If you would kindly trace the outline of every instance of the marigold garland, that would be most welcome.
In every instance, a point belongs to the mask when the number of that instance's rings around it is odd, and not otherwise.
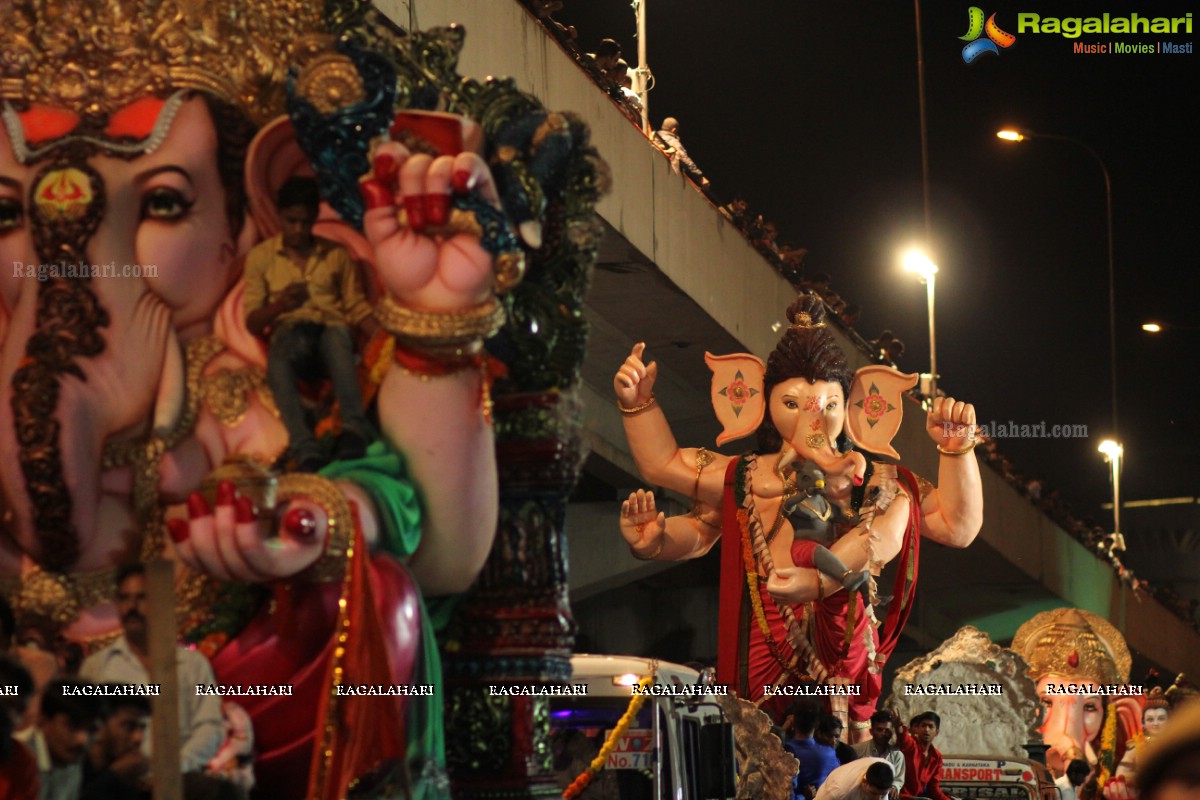
[[[563,800],[572,800],[581,794],[604,767],[617,742],[629,728],[637,716],[648,695],[633,691],[629,705],[617,724],[609,734],[597,755],[580,775],[576,777],[562,794]],[[637,687],[643,689],[653,682],[654,676],[644,676],[639,680]]]
[[[743,532],[741,539],[743,560],[751,603],[756,621],[772,656],[786,673],[791,674],[799,657],[794,651],[790,660],[784,657],[775,641],[766,618],[759,587],[757,569],[753,553],[749,531],[749,516],[745,509],[740,509],[736,512],[739,525]]]
[[[800,628],[791,604],[772,599],[785,623],[786,639],[793,651],[793,659],[783,659],[767,624],[758,587],[758,561],[769,575],[774,566],[754,501],[752,476],[756,453],[742,457],[735,474],[735,498],[740,502],[737,517],[742,536],[743,558],[752,605],[770,653],[785,674],[801,678],[810,677],[820,683],[827,682],[829,672]],[[802,659],[808,674],[798,673],[795,668]],[[747,548],[753,548],[747,558]],[[760,554],[755,557],[754,550]]]
[[[1100,769],[1097,780],[1098,786],[1102,789],[1112,777],[1112,771],[1115,760],[1115,754],[1117,719],[1118,715],[1115,706],[1106,703],[1105,712],[1105,721],[1101,741],[1101,747],[1097,762]]]

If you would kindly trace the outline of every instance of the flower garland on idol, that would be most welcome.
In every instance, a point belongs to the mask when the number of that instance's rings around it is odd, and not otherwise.
[[[563,800],[573,800],[583,792],[606,764],[609,756],[615,748],[617,743],[628,730],[637,716],[648,695],[637,691],[633,691],[629,705],[615,727],[610,732],[596,756],[582,773],[576,777],[562,794]],[[637,687],[643,690],[654,681],[654,675],[639,678]]]
[[[790,658],[784,656],[769,626],[759,589],[759,561],[768,575],[775,569],[768,542],[754,500],[752,477],[756,455],[743,457],[736,468],[735,485],[735,500],[739,505],[736,516],[741,532],[742,556],[753,614],[770,653],[782,670],[782,677],[792,676],[798,678],[810,677],[820,683],[828,681],[829,672],[819,658],[805,635],[792,607],[786,603],[775,601],[776,606],[785,623],[785,637],[793,652]],[[797,669],[802,658],[805,667]],[[765,695],[756,702],[760,704],[766,699]]]
[[[1102,732],[1100,752],[1097,759],[1099,770],[1097,777],[1097,784],[1101,789],[1113,778],[1113,768],[1116,761],[1116,745],[1117,713],[1115,708],[1107,707],[1104,726]]]

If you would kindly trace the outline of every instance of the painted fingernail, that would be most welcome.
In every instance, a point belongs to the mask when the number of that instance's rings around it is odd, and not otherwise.
[[[203,495],[198,492],[193,492],[188,497],[187,503],[188,509],[188,514],[190,519],[196,519],[201,517],[208,516],[211,512]]]
[[[171,519],[167,521],[168,532],[171,538],[174,543],[179,544],[190,539],[190,532],[188,524],[182,520],[178,519]]]
[[[472,173],[468,170],[463,169],[454,171],[452,178],[452,185],[455,191],[462,193],[466,192],[471,188],[472,178]]]
[[[248,497],[240,496],[235,499],[235,519],[237,523],[247,523],[254,522],[257,517],[257,510],[252,502]]]
[[[853,478],[853,482],[855,486],[861,486],[864,481],[864,477],[854,476]]]
[[[396,160],[392,155],[384,153],[377,156],[374,162],[374,171],[376,178],[383,180],[391,179],[395,175],[396,169]]]
[[[435,193],[424,195],[425,209],[429,224],[437,226],[443,225],[447,222],[449,214],[450,199],[448,194]]]
[[[293,536],[303,538],[310,538],[315,534],[317,526],[315,516],[305,508],[292,508],[285,514],[283,525],[286,531]]]
[[[220,481],[218,484],[216,504],[221,505],[232,505],[237,497],[236,488],[234,484],[230,481]]]
[[[367,210],[369,210],[389,205],[392,201],[392,194],[379,180],[369,179],[360,182],[359,186],[361,195]]]
[[[409,195],[404,198],[404,203],[407,214],[409,226],[414,229],[420,229],[424,227],[426,223],[425,214],[425,205],[421,196],[417,195]]]

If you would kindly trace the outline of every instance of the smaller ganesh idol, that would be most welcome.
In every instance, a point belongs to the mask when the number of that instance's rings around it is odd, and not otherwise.
[[[678,446],[653,392],[658,366],[644,359],[644,345],[638,344],[613,379],[632,453],[644,480],[690,496],[694,503],[691,513],[667,519],[656,511],[652,494],[637,491],[622,507],[621,530],[635,557],[679,561],[704,555],[722,537],[719,680],[758,705],[783,699],[773,688],[813,680],[832,686],[829,708],[848,722],[852,740],[864,739],[881,690],[881,672],[911,611],[918,570],[920,534],[952,547],[971,544],[982,523],[982,489],[974,449],[974,407],[945,396],[932,402],[925,425],[941,454],[937,487],[896,464],[899,456],[889,443],[900,427],[904,392],[918,379],[875,364],[852,373],[825,320],[824,302],[815,294],[801,294],[787,310],[788,327],[766,363],[752,355],[706,356],[713,375],[711,400],[723,430],[717,445],[757,432],[760,450],[737,458]],[[875,583],[885,564],[899,558],[891,605],[881,625],[873,609],[881,602]]]
[[[1141,715],[1142,730],[1128,743],[1126,751],[1117,768],[1116,776],[1129,781],[1136,775],[1139,753],[1144,751],[1146,745],[1158,735],[1167,722],[1170,710],[1170,706],[1166,696],[1161,687],[1156,686],[1147,693]]]
[[[1037,614],[1017,629],[1011,648],[1027,661],[1046,710],[1044,722],[1039,730],[1047,746],[1047,766],[1057,775],[1062,775],[1071,759],[1084,759],[1097,768],[1097,780],[1103,789],[1126,750],[1127,742],[1139,732],[1142,716],[1142,698],[1134,693],[1138,687],[1127,687],[1132,659],[1125,640],[1113,625],[1098,615],[1082,609],[1060,608]]]

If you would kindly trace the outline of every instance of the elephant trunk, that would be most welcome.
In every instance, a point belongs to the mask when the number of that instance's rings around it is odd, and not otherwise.
[[[103,444],[112,434],[144,426],[152,411],[169,333],[169,313],[139,278],[96,278],[90,264],[101,263],[100,254],[132,264],[137,219],[106,218],[103,180],[80,154],[66,154],[43,167],[30,193],[31,227],[38,258],[54,268],[35,290],[22,291],[4,342],[4,380],[13,389],[0,416],[5,444],[15,445],[16,457],[0,465],[0,474],[24,549],[49,571],[64,572],[74,565],[97,529]]]

